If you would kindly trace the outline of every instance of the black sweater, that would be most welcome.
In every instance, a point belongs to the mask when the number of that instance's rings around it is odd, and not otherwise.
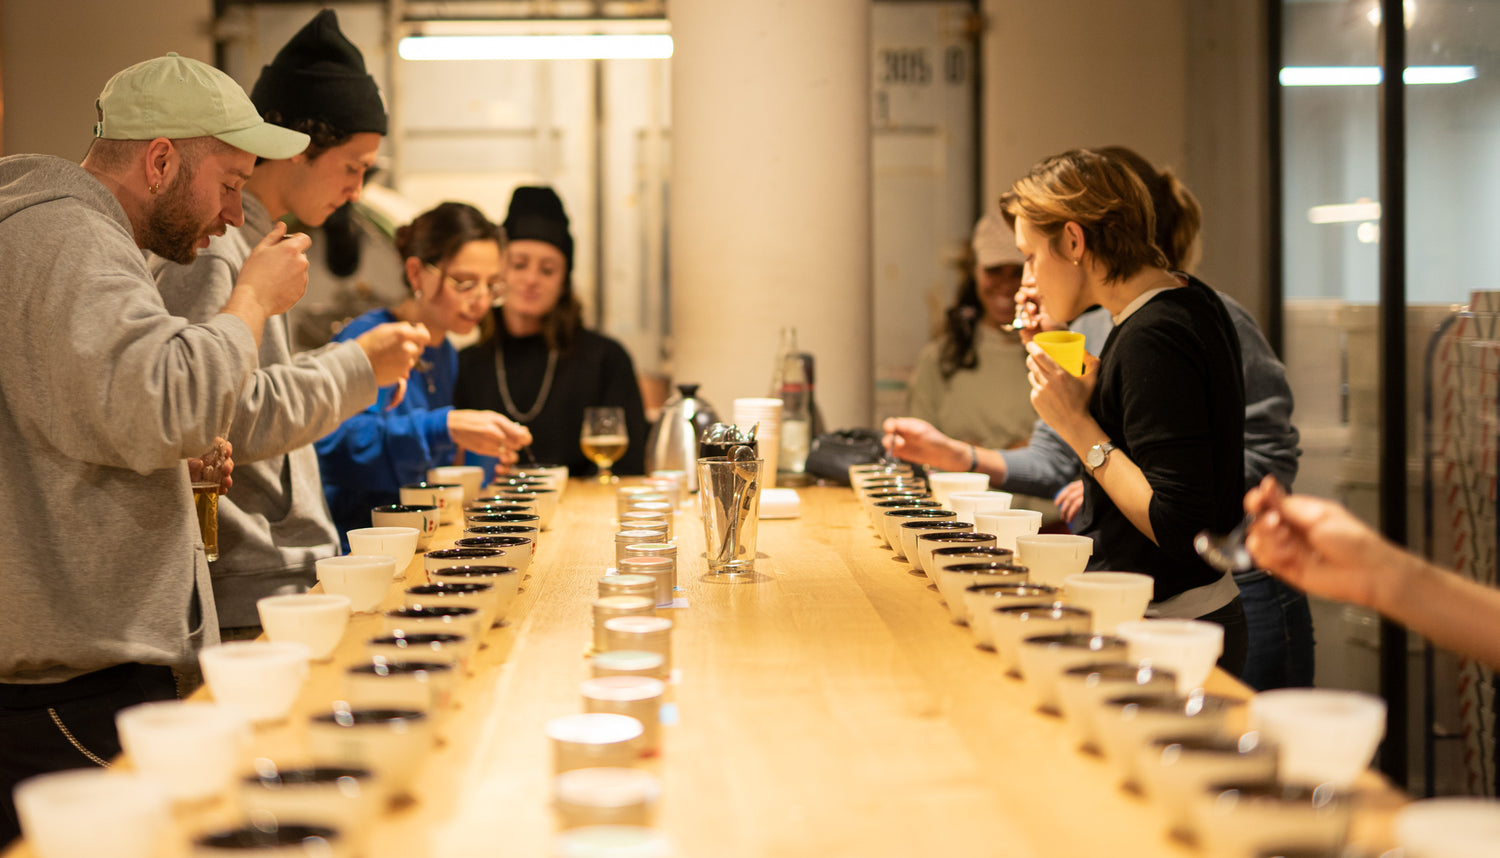
[[[1085,476],[1085,506],[1077,529],[1096,538],[1089,569],[1143,572],[1156,578],[1154,601],[1162,601],[1193,588],[1212,583],[1221,576],[1196,555],[1191,542],[1198,531],[1228,532],[1243,515],[1244,396],[1239,343],[1231,319],[1215,292],[1193,278],[1187,286],[1160,292],[1115,328],[1100,356],[1099,379],[1089,404],[1090,412],[1109,438],[1141,469],[1153,490],[1149,516],[1158,544],[1137,530],[1093,478]]]
[[[584,409],[591,406],[618,406],[624,408],[630,447],[612,469],[616,474],[643,474],[647,428],[640,391],[630,355],[616,340],[580,328],[567,351],[560,354],[544,407],[535,418],[525,423],[533,435],[532,453],[539,463],[567,465],[572,476],[597,474],[597,467],[583,455],[580,444]],[[501,323],[494,337],[461,351],[453,407],[491,410],[516,418],[504,407],[497,380],[494,348],[503,348],[508,390],[518,410],[530,410],[540,394],[549,352],[543,336],[514,337],[506,334]]]

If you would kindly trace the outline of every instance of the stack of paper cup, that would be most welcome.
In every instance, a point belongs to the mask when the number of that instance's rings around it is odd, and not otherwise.
[[[756,437],[758,454],[765,463],[761,470],[763,482],[762,489],[774,487],[779,454],[781,427],[782,400],[775,398],[738,398],[734,400],[734,422],[742,432],[748,432],[754,425],[759,424]]]

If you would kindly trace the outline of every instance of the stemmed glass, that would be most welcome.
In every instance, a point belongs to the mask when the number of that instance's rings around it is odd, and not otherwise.
[[[598,466],[600,483],[610,483],[615,479],[610,469],[613,464],[625,454],[629,441],[623,407],[598,406],[585,409],[580,441],[582,450],[586,456]]]

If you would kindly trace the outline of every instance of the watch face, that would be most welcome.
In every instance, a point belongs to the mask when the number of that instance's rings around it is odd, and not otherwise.
[[[1104,462],[1105,458],[1104,451],[1097,445],[1089,449],[1087,455],[1087,463],[1090,468],[1097,468]]]

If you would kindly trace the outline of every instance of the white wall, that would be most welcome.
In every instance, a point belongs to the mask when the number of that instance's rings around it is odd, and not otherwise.
[[[1039,159],[1071,148],[1121,144],[1133,148],[1157,165],[1172,168],[1198,197],[1205,210],[1204,253],[1197,272],[1210,284],[1237,297],[1264,322],[1267,240],[1264,223],[1267,200],[1263,73],[1265,44],[1262,5],[1258,0],[1130,0],[984,0],[988,28],[984,44],[983,184],[986,201],[994,200]]]
[[[145,0],[131,3],[114,0],[4,0],[0,5],[0,80],[3,90],[4,127],[0,150],[3,155],[35,151],[81,161],[92,137],[97,95],[112,74],[130,65],[171,51],[210,63],[213,59],[209,28],[212,0]]]

